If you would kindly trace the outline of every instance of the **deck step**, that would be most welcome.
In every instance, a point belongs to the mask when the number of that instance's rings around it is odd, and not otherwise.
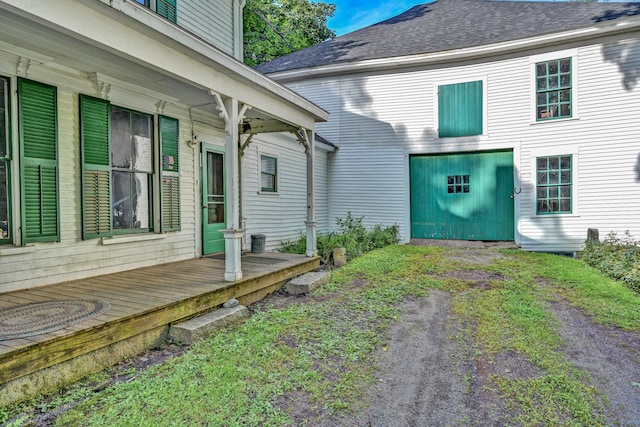
[[[311,272],[303,274],[292,279],[285,285],[285,291],[293,295],[298,295],[310,293],[319,287],[325,284],[329,281],[330,275],[328,271],[323,271],[319,272]]]
[[[237,305],[232,307],[226,307],[220,308],[195,318],[177,324],[171,325],[169,332],[169,337],[176,341],[191,344],[208,337],[211,333],[228,325],[243,321],[249,317],[249,312],[246,306]]]

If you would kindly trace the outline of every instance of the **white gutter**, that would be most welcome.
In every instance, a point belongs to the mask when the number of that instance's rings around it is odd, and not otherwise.
[[[371,71],[375,71],[436,64],[481,58],[523,50],[542,47],[592,38],[606,36],[640,29],[640,18],[635,17],[629,19],[606,22],[600,25],[521,39],[460,49],[413,55],[331,64],[315,67],[295,69],[278,72],[268,73],[269,77],[280,82],[330,75]]]

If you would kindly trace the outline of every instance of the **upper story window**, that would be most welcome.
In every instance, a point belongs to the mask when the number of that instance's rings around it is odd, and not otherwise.
[[[535,66],[536,74],[536,121],[542,121],[560,118],[568,118],[572,117],[572,62],[571,58],[562,58],[541,62],[537,62]]]
[[[177,0],[135,0],[139,3],[153,10],[158,13],[158,14],[175,23],[177,22]]]
[[[261,191],[266,192],[277,192],[277,158],[263,155],[261,157]]]
[[[440,138],[447,137],[458,137],[480,135],[483,133],[483,81],[474,81],[462,83],[442,85],[438,86],[438,130]]]

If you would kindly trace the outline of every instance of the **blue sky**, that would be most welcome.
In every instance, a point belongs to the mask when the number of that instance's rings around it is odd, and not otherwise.
[[[321,0],[327,3],[332,3],[336,5],[336,10],[333,18],[328,20],[328,27],[336,32],[338,36],[342,35],[387,19],[397,15],[415,5],[427,2],[429,0]]]
[[[424,3],[428,0],[322,0],[327,3],[332,3],[336,5],[336,10],[333,18],[329,19],[328,24],[329,28],[334,30],[338,36],[345,34],[376,23],[399,14],[415,5]]]

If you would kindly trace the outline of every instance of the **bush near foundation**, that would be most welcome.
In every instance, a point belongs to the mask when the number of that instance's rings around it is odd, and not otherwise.
[[[377,225],[368,230],[363,224],[363,217],[354,217],[350,211],[344,219],[337,218],[336,222],[338,226],[338,230],[331,233],[318,235],[317,240],[317,244],[318,254],[321,258],[323,264],[330,264],[333,249],[342,247],[346,249],[347,259],[351,260],[371,250],[384,247],[398,242],[398,226],[396,225],[385,227],[381,225]],[[278,251],[288,253],[295,253],[304,254],[306,247],[306,236],[294,241],[284,243]]]
[[[616,233],[612,232],[601,242],[586,242],[584,250],[581,257],[587,264],[599,270],[610,277],[623,282],[631,289],[640,295],[640,242],[634,240],[627,230],[623,237],[618,237]]]

